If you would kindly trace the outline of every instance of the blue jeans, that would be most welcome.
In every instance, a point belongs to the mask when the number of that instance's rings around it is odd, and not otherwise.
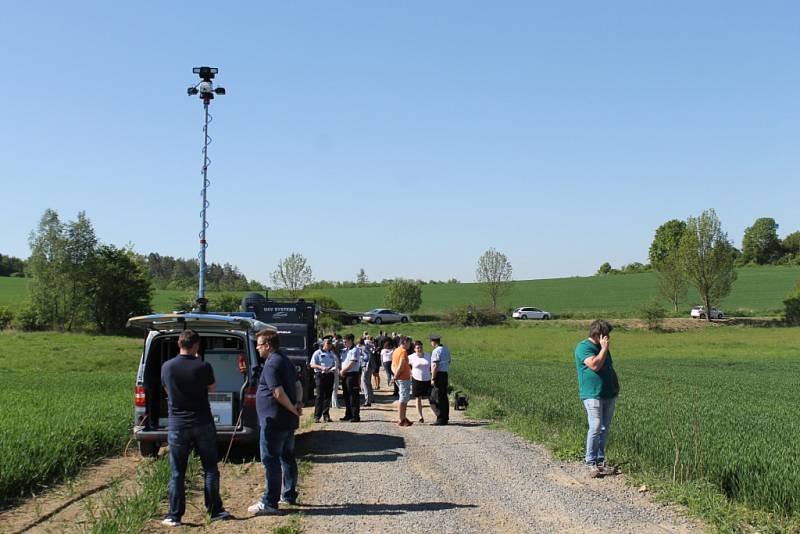
[[[216,431],[214,423],[206,425],[190,427],[178,430],[168,430],[168,437],[171,471],[171,479],[168,486],[169,506],[169,512],[168,516],[175,520],[180,521],[185,512],[185,475],[189,456],[194,442],[199,455],[204,473],[204,491],[205,505],[209,514],[213,516],[224,510],[220,496],[219,485],[220,478],[217,464],[218,458],[217,454]]]
[[[583,403],[587,413],[588,423],[589,427],[587,432],[585,462],[588,464],[597,464],[605,461],[605,447],[607,440],[609,428],[614,414],[615,409],[616,397],[609,399],[584,399]]]
[[[298,470],[294,452],[295,439],[293,430],[278,430],[271,428],[269,422],[264,422],[261,427],[260,438],[260,445],[261,459],[265,468],[266,488],[261,500],[267,506],[277,508],[281,492],[281,484],[283,484],[282,498],[293,503],[297,497],[297,487]]]

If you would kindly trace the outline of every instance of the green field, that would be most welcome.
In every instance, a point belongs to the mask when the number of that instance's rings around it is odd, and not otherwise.
[[[141,339],[48,333],[0,333],[0,448],[0,507],[39,490],[49,483],[69,477],[87,464],[120,450],[130,437],[135,376],[141,345]]]
[[[797,444],[800,440],[800,429],[795,392],[800,366],[800,328],[709,327],[677,333],[663,333],[618,329],[612,333],[612,351],[622,387],[610,436],[608,459],[651,485],[663,487],[673,499],[689,504],[723,531],[745,519],[779,530],[800,526],[800,470],[797,466]],[[573,322],[516,323],[509,326],[474,329],[440,329],[455,356],[450,380],[473,396],[473,415],[498,418],[513,430],[533,440],[549,443],[562,458],[582,459],[586,428],[585,415],[579,400],[573,349],[587,333]],[[429,328],[411,324],[402,331],[416,337],[426,337]]]
[[[511,292],[499,302],[503,309],[526,305],[540,307],[560,316],[573,317],[587,317],[591,315],[603,315],[609,317],[623,317],[635,315],[639,306],[658,293],[655,273],[532,280],[514,282]],[[730,315],[740,314],[755,315],[773,315],[781,313],[783,300],[800,277],[800,266],[771,266],[767,267],[738,269],[739,276],[730,295],[718,306]],[[460,305],[486,303],[486,298],[478,284],[463,284],[423,285],[423,304],[419,314],[437,314]],[[384,287],[368,287],[364,288],[314,290],[332,297],[346,310],[363,311],[384,305]],[[0,306],[16,306],[27,294],[27,279],[0,277]],[[153,305],[157,312],[173,311],[175,300],[191,296],[191,291],[155,291]],[[701,303],[695,291],[690,290],[687,300],[681,307],[684,314],[694,304]]]

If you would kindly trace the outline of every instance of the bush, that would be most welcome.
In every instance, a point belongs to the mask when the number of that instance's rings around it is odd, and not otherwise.
[[[783,302],[784,304],[784,317],[786,322],[790,325],[800,325],[800,282],[798,282],[793,292],[789,294]]]
[[[43,329],[46,325],[44,324],[35,307],[30,303],[25,303],[17,309],[17,311],[11,324],[13,328],[20,330],[31,331]]]
[[[9,308],[5,307],[0,307],[0,330],[10,327],[14,318],[14,314]]]
[[[653,330],[660,328],[666,315],[666,310],[657,297],[653,297],[639,309],[641,317],[647,325],[648,329]]]
[[[238,293],[213,293],[209,295],[208,311],[225,312],[231,312],[240,311],[240,307],[242,299],[242,295]]]
[[[506,316],[488,307],[476,307],[467,305],[446,311],[442,317],[442,321],[449,326],[486,326],[500,324],[506,320]]]

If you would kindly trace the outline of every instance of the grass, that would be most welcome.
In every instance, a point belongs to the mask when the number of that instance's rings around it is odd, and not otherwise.
[[[721,531],[735,531],[752,526],[763,531],[788,531],[800,529],[800,471],[796,466],[796,445],[800,440],[800,429],[795,392],[800,365],[800,328],[708,327],[668,334],[618,329],[612,333],[612,350],[622,389],[610,436],[609,460],[618,464],[637,481],[659,489],[663,497],[686,505]],[[494,418],[508,428],[532,440],[547,443],[561,459],[581,460],[586,432],[585,414],[578,398],[573,349],[586,333],[573,324],[556,322],[530,323],[479,329],[439,329],[455,355],[450,381],[473,396],[470,411],[473,416]],[[412,325],[402,331],[419,338],[428,334],[427,328]]]
[[[0,334],[0,428],[0,506],[5,506],[50,484],[73,476],[84,466],[121,449],[130,437],[131,414],[135,373],[142,340],[136,339],[48,333],[5,333]]]

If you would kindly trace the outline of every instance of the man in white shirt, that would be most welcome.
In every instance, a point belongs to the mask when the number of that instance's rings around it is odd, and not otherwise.
[[[361,362],[361,352],[359,348],[355,346],[353,334],[347,334],[344,339],[344,347],[341,368],[341,375],[343,379],[342,385],[345,404],[345,415],[339,420],[354,422],[360,422],[360,396]]]

